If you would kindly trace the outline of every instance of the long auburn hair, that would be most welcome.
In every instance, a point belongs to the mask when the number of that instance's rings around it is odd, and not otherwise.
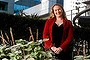
[[[50,14],[49,19],[52,18],[56,18],[54,12],[53,8],[55,7],[53,6],[59,6],[62,10],[62,17],[63,19],[67,19],[66,14],[62,5],[58,4],[54,4],[51,8],[51,10]]]

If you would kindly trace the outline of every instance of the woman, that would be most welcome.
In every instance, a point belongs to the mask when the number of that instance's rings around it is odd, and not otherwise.
[[[49,49],[51,49],[55,54],[55,58],[61,60],[59,59],[64,60],[72,60],[70,54],[70,46],[73,35],[73,27],[71,21],[66,18],[66,15],[64,10],[62,6],[58,4],[54,4],[56,5],[53,5],[51,9],[51,13],[49,19],[46,20],[48,21],[46,21],[43,33],[44,47],[46,50]]]

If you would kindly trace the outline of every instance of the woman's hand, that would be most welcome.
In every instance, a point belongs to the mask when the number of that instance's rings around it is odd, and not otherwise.
[[[57,47],[55,53],[58,54],[62,51],[62,48],[58,47],[58,49]]]
[[[51,49],[55,54],[56,48],[56,47],[51,47]]]
[[[58,47],[59,48],[53,47],[51,47],[51,49],[54,53],[59,54],[62,50],[62,48]]]

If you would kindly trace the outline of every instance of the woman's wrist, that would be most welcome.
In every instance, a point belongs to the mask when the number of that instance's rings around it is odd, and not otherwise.
[[[63,49],[60,47],[59,48],[62,52]]]
[[[43,41],[48,41],[50,39],[48,38],[44,38]]]

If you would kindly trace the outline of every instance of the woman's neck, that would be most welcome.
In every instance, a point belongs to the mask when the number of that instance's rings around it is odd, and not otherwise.
[[[56,23],[59,27],[62,23],[63,25],[63,18],[56,18],[55,24]]]
[[[55,19],[58,21],[63,20],[63,18],[59,17]]]

